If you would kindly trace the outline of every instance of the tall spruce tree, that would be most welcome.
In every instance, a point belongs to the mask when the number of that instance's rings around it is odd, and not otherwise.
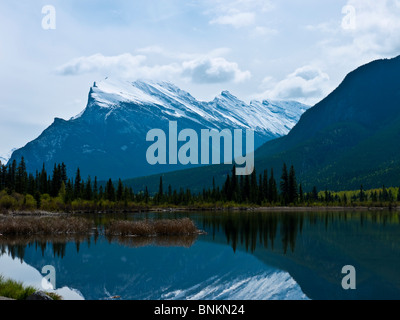
[[[269,201],[269,187],[268,174],[268,170],[264,170],[263,179],[263,189],[262,187],[263,195],[263,200],[265,201]]]
[[[314,186],[312,190],[312,198],[314,201],[318,201],[319,199],[318,193],[319,194],[316,186]]]
[[[93,188],[93,198],[95,201],[99,200],[98,187],[97,176],[95,176],[95,178]]]
[[[117,196],[117,201],[119,202],[123,200],[123,189],[124,189],[121,179],[119,179],[118,184],[116,198]]]
[[[80,173],[80,169],[78,168],[76,173],[74,185],[74,195],[75,199],[79,199],[82,195],[82,181]]]
[[[15,177],[15,191],[18,193],[22,194],[26,194],[27,190],[27,185],[28,179],[26,170],[26,166],[25,161],[23,156],[16,170]]]
[[[278,200],[278,194],[277,185],[276,181],[274,177],[274,172],[272,167],[271,169],[271,173],[269,181],[269,185],[268,189],[269,195],[269,202],[272,203],[276,203]]]
[[[48,184],[47,173],[45,168],[45,164],[43,162],[43,165],[41,173],[39,175],[39,181],[40,179],[39,186],[39,191],[41,194],[45,194],[48,193]]]
[[[286,164],[285,162],[283,165],[281,178],[280,185],[281,194],[283,202],[285,205],[289,203],[289,177]]]
[[[93,200],[93,191],[91,181],[91,177],[89,176],[85,185],[85,199],[90,201]]]
[[[302,185],[300,182],[299,189],[299,200],[302,205],[304,202],[304,194],[302,186]]]
[[[288,185],[288,199],[289,203],[296,203],[298,199],[298,189],[297,182],[295,174],[294,166],[292,165],[289,172]]]
[[[116,198],[115,191],[115,189],[113,183],[111,179],[109,179],[106,185],[106,189],[105,191],[107,198],[107,200],[114,202]]]

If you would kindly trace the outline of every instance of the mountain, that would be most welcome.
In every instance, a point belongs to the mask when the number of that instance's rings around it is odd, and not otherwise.
[[[13,152],[17,149],[12,149],[12,150],[5,154],[0,155],[0,162],[3,164],[7,164],[7,163],[11,157]]]
[[[130,178],[186,168],[181,165],[162,165],[152,166],[147,163],[146,150],[152,143],[146,141],[146,136],[150,129],[161,129],[168,133],[169,121],[177,121],[178,131],[189,128],[199,133],[201,129],[216,129],[220,131],[224,129],[253,129],[255,133],[255,147],[260,146],[267,141],[285,135],[297,122],[303,112],[310,107],[297,102],[273,101],[252,101],[249,105],[240,100],[227,91],[223,92],[212,101],[208,102],[198,101],[188,93],[168,82],[138,81],[132,82],[107,79],[94,84],[90,89],[87,106],[79,115],[67,121],[57,118],[39,137],[13,153],[10,161],[19,160],[23,155],[29,172],[42,169],[43,162],[49,170],[57,163],[65,162],[71,176],[79,166],[83,176],[89,175],[104,179]]]
[[[400,105],[400,56],[392,59],[377,60],[363,66],[348,74],[340,85],[331,94],[304,113],[295,127],[285,136],[266,143],[255,152],[255,166],[258,171],[274,168],[277,178],[280,177],[282,165],[285,161],[289,165],[293,164],[296,170],[298,181],[302,183],[305,190],[310,191],[314,185],[321,189],[339,190],[348,189],[359,189],[362,183],[365,189],[385,186],[398,186],[400,182]],[[200,189],[204,186],[209,186],[213,176],[220,185],[231,168],[227,166],[214,166],[212,167],[195,169],[180,173],[176,172],[164,176],[164,183]],[[155,177],[148,177],[128,182],[137,189],[147,184],[152,190],[157,184]],[[191,176],[191,181],[185,181],[186,176]]]

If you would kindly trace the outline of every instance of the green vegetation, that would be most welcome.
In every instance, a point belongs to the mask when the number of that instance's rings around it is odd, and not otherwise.
[[[225,182],[220,186],[216,184],[213,178],[212,188],[204,189],[198,193],[194,193],[189,189],[172,189],[171,185],[165,188],[162,175],[159,179],[158,193],[151,194],[146,186],[135,193],[131,188],[124,185],[121,179],[115,184],[110,178],[105,184],[98,183],[97,178],[92,182],[91,178],[82,179],[78,168],[74,179],[69,179],[66,174],[66,168],[64,164],[54,166],[52,175],[47,174],[45,167],[35,175],[27,173],[23,157],[18,165],[15,161],[7,167],[3,165],[0,168],[0,210],[6,213],[13,211],[27,211],[34,212],[38,210],[57,212],[85,212],[89,213],[106,212],[130,212],[152,210],[159,208],[184,207],[188,209],[209,209],[239,207],[308,206],[335,206],[396,207],[400,201],[400,195],[399,188],[388,188],[384,186],[379,189],[365,190],[362,185],[358,191],[352,191],[332,192],[328,190],[320,191],[315,187],[309,192],[304,192],[303,184],[298,182],[294,166],[288,167],[284,163],[279,181],[275,177],[274,170],[265,170],[259,175],[255,169],[250,176],[236,176],[235,167],[226,175]]]
[[[25,300],[31,295],[37,291],[37,289],[31,286],[25,286],[20,282],[8,279],[4,279],[4,277],[0,275],[0,296],[12,299],[19,300]],[[54,300],[61,300],[62,298],[58,294],[46,292],[46,294]]]

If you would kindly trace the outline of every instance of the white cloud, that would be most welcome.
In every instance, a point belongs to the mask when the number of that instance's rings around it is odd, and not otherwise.
[[[311,25],[305,27],[309,30],[317,30],[330,35],[330,37],[321,42],[320,45],[324,51],[325,56],[335,63],[347,61],[353,62],[352,68],[378,58],[397,56],[400,52],[400,0],[348,0],[344,8],[352,8],[351,11],[344,11],[342,17],[343,21],[332,21],[313,26]],[[344,28],[343,25],[350,24],[352,28]]]
[[[147,79],[168,80],[172,80],[177,78],[186,79],[194,83],[222,83],[231,82],[238,83],[248,79],[252,76],[249,71],[242,71],[236,62],[230,62],[217,54],[227,53],[229,49],[221,48],[212,51],[206,55],[200,55],[180,54],[175,57],[180,61],[158,65],[154,65],[146,64],[148,58],[143,55],[132,55],[128,53],[115,56],[105,56],[101,54],[97,54],[90,56],[76,58],[56,69],[56,74],[64,76],[74,76],[91,73],[103,76],[115,76],[121,78],[137,79],[142,78]],[[139,50],[142,52],[157,54],[169,57],[173,55],[171,52],[165,51],[160,47],[150,47]]]
[[[127,53],[122,55],[112,56],[105,56],[101,54],[95,54],[91,56],[77,58],[63,65],[56,69],[56,73],[62,75],[78,75],[97,72],[110,73],[114,74],[116,72],[120,73],[124,76],[128,75],[131,71],[139,68],[146,59],[146,57],[142,55],[133,56],[133,55]]]
[[[283,80],[276,82],[270,77],[265,78],[262,85],[269,88],[258,97],[270,99],[289,100],[294,100],[306,103],[312,104],[316,102],[327,94],[329,89],[329,76],[318,68],[310,65],[307,65],[297,69]]]
[[[210,21],[210,24],[231,25],[236,28],[239,28],[252,25],[255,23],[255,14],[251,12],[238,12],[240,13],[235,13],[230,15],[226,15],[220,16],[215,19]]]
[[[255,27],[252,33],[252,36],[256,37],[271,36],[278,34],[278,31],[275,29],[260,26],[256,26],[258,27]]]
[[[194,83],[219,83],[230,82],[232,81],[237,83],[245,81],[251,77],[251,73],[248,71],[241,71],[237,63],[227,61],[226,59],[219,57],[215,58],[206,57],[204,58],[187,61],[183,63],[183,74],[190,77]]]
[[[209,10],[205,13],[214,17],[208,22],[211,24],[230,25],[236,28],[248,27],[254,25],[258,14],[270,11],[273,7],[272,3],[268,0],[210,0],[208,2]]]

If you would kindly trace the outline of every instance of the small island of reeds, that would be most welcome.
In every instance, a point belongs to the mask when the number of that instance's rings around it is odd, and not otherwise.
[[[44,235],[87,235],[93,233],[98,233],[102,231],[94,225],[92,221],[83,217],[74,217],[68,216],[62,217],[58,216],[54,217],[40,217],[30,216],[26,217],[6,216],[0,217],[0,235],[5,236],[21,236]],[[134,221],[116,220],[109,223],[104,226],[104,234],[108,236],[173,236],[201,234],[202,232],[198,230],[193,221],[187,218],[181,219],[148,220]]]

